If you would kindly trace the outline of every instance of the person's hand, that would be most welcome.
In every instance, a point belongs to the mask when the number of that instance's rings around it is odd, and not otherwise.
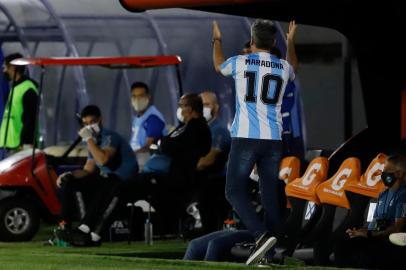
[[[82,141],[86,141],[86,142],[93,137],[93,133],[91,129],[86,126],[82,128],[78,133],[78,135],[84,140]]]
[[[219,27],[217,21],[213,21],[213,40],[221,40],[221,32]]]
[[[61,188],[62,185],[67,182],[69,178],[73,177],[73,174],[70,172],[66,172],[62,174],[61,174],[57,179],[56,183],[57,187]]]
[[[297,26],[296,25],[295,21],[293,20],[294,21],[290,21],[289,25],[288,32],[286,35],[286,37],[288,41],[289,43],[289,41],[293,41],[295,36]]]
[[[362,237],[367,238],[367,230],[365,229],[359,229],[353,228],[351,229],[347,229],[346,232],[349,236],[350,238],[357,237]]]

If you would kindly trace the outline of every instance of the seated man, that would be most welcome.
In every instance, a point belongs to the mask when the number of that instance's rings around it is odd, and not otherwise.
[[[131,102],[136,114],[132,123],[132,131],[130,143],[132,148],[135,153],[141,170],[143,166],[149,157],[149,148],[152,143],[156,142],[166,134],[164,117],[151,102],[151,97],[148,85],[142,82],[134,82],[131,87]]]
[[[211,148],[209,153],[200,159],[197,165],[197,194],[201,219],[206,232],[211,232],[217,230],[222,227],[223,222],[231,208],[226,200],[224,196],[225,190],[225,167],[230,149],[231,143],[230,133],[227,128],[226,123],[221,120],[219,116],[220,107],[215,92],[206,91],[200,94],[204,107],[203,111],[211,132],[212,143]]]
[[[216,95],[214,92],[207,91],[200,94],[204,106],[203,110],[204,116],[208,123],[210,129],[212,142],[210,152],[199,160],[196,168],[200,171],[205,171],[209,170],[215,173],[222,173],[230,150],[231,142],[230,132],[228,130],[226,124],[219,117],[220,106],[219,106]]]
[[[201,97],[196,94],[184,94],[179,101],[179,107],[177,111],[178,120],[181,122],[170,134],[162,138],[159,148],[158,153],[152,156],[150,160],[145,164],[143,172],[153,172],[168,173],[170,168],[175,168],[180,174],[184,174],[181,170],[194,171],[200,158],[204,156],[210,151],[211,139],[211,135],[210,130],[203,115],[203,103]]]
[[[137,162],[130,146],[120,135],[113,131],[103,128],[101,113],[98,107],[93,105],[89,105],[84,108],[81,113],[81,118],[84,126],[79,132],[79,134],[87,144],[89,155],[83,170],[79,170],[62,174],[57,180],[57,186],[61,188],[61,201],[62,205],[61,218],[62,228],[58,231],[57,236],[63,240],[78,246],[92,246],[99,245],[101,240],[100,233],[103,225],[110,215],[112,211],[117,204],[120,182],[128,180],[135,176],[138,170]],[[76,230],[70,231],[72,221],[76,213],[79,209],[80,219],[80,224]]]
[[[374,214],[373,221],[369,224],[368,228],[348,228],[346,237],[337,241],[334,247],[335,261],[337,266],[344,267],[379,268],[391,268],[396,269],[399,264],[405,265],[404,260],[400,260],[405,250],[400,250],[394,245],[389,242],[389,238],[390,234],[400,232],[405,228],[406,222],[406,158],[398,155],[396,156],[389,156],[385,164],[384,170],[381,177],[383,182],[388,188],[379,195],[378,202]]]
[[[184,213],[186,205],[190,199],[191,190],[194,185],[195,173],[197,164],[200,158],[204,156],[210,151],[211,141],[211,133],[203,114],[203,103],[201,97],[196,94],[184,94],[179,101],[179,107],[177,111],[178,118],[181,123],[168,135],[162,138],[157,154],[152,155],[149,161],[145,164],[143,172],[137,182],[140,186],[136,189],[144,192],[144,194],[137,194],[140,198],[150,194],[145,193],[155,193],[152,199],[157,199],[154,203],[158,203],[158,208],[166,209],[160,212],[159,218],[166,221],[165,230],[170,231],[173,229],[168,224],[174,224],[173,219],[179,217],[180,213]],[[147,173],[159,173],[170,177],[155,177],[157,186],[148,191],[150,181]],[[167,206],[171,208],[166,210]]]

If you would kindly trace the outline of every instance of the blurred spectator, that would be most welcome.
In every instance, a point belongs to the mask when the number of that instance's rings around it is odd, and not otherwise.
[[[34,136],[36,136],[38,131],[36,124],[38,96],[37,83],[28,77],[24,75],[25,70],[25,66],[18,66],[10,64],[11,61],[23,57],[19,52],[5,56],[3,68],[4,77],[13,84],[12,85],[5,108],[0,130],[0,146],[6,149],[9,155],[17,151],[23,150],[24,146],[31,147],[34,142]]]
[[[101,113],[98,107],[93,105],[89,105],[84,108],[81,113],[81,118],[84,126],[78,133],[86,143],[89,153],[87,161],[82,170],[78,170],[71,172],[67,172],[59,176],[57,180],[57,186],[61,188],[61,202],[62,206],[61,215],[61,227],[57,232],[57,236],[61,239],[73,245],[80,246],[96,246],[101,244],[101,233],[103,226],[107,221],[118,202],[121,183],[129,180],[135,176],[138,170],[137,161],[128,142],[115,132],[107,129],[103,127]],[[72,222],[74,221],[78,211],[80,216],[80,224],[76,229],[71,230]]]
[[[138,162],[141,170],[146,161],[149,157],[149,148],[152,143],[155,143],[166,134],[165,125],[165,121],[163,116],[154,105],[151,104],[151,97],[148,85],[142,82],[134,82],[131,87],[131,100],[132,106],[136,113],[132,123],[132,133],[130,142],[131,146],[137,157]]]
[[[168,173],[170,168],[175,168],[181,175],[183,170],[194,171],[200,158],[204,156],[210,151],[211,139],[210,130],[203,115],[203,103],[201,98],[196,94],[185,94],[180,98],[177,113],[178,119],[181,123],[168,135],[162,138],[159,147],[158,153],[153,155],[145,164],[143,172],[155,172]]]
[[[197,168],[199,171],[208,170],[218,172],[222,172],[224,168],[230,148],[231,143],[231,139],[230,134],[227,128],[227,124],[219,118],[220,107],[217,100],[216,94],[214,92],[206,91],[199,94],[203,102],[203,112],[204,116],[208,123],[210,129],[211,135],[211,148],[209,153],[198,161]]]
[[[145,165],[143,171],[140,175],[138,183],[139,197],[144,198],[152,193],[152,197],[153,203],[156,203],[160,213],[160,219],[165,221],[165,230],[172,230],[171,226],[174,224],[173,219],[184,215],[186,206],[190,201],[195,185],[195,178],[197,164],[200,158],[208,154],[211,146],[211,137],[210,130],[203,115],[203,103],[201,97],[196,94],[185,94],[180,98],[177,113],[178,120],[181,122],[169,135],[162,137],[156,153],[152,155]],[[151,185],[152,178],[156,184]],[[178,230],[178,223],[175,228]]]
[[[203,110],[204,116],[208,122],[211,133],[211,149],[209,153],[200,159],[197,165],[198,174],[197,175],[197,191],[200,214],[203,226],[206,232],[211,232],[219,229],[222,225],[224,220],[227,216],[230,207],[224,196],[225,188],[225,167],[230,149],[231,139],[226,123],[219,118],[220,104],[219,106],[215,92],[205,91],[200,94],[204,106]]]

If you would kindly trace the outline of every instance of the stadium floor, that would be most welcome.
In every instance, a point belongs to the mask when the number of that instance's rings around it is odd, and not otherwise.
[[[104,242],[101,247],[83,248],[45,246],[44,242],[48,237],[50,232],[50,228],[42,228],[33,241],[21,243],[8,243],[0,242],[0,269],[4,270],[9,269],[17,270],[70,269],[82,269],[91,270],[96,269],[100,270],[105,269],[131,269],[150,270],[154,269],[185,270],[210,269],[214,270],[227,269],[259,269],[256,267],[248,267],[240,263],[225,263],[180,261],[188,244],[181,240],[173,240],[155,241],[152,246],[148,246],[141,242],[132,242],[130,245],[126,242]],[[275,265],[267,269],[334,269],[336,268],[316,267],[312,266],[304,267],[300,267],[297,265]]]

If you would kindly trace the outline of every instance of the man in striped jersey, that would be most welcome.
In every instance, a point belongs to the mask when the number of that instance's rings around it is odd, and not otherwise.
[[[282,127],[281,104],[285,89],[288,82],[294,80],[294,70],[288,62],[269,53],[276,43],[276,28],[270,20],[257,19],[251,27],[251,53],[246,55],[238,55],[225,60],[221,44],[221,33],[217,23],[213,21],[213,58],[215,70],[225,76],[232,76],[235,82],[236,100],[236,111],[231,130],[232,142],[226,182],[226,197],[247,228],[257,240],[256,247],[247,261],[248,265],[256,264],[276,242],[276,238],[271,236],[277,233],[282,220],[282,212],[284,207],[278,187],[278,169],[282,154],[282,143],[281,139]],[[265,211],[264,221],[258,216],[251,202],[248,190],[249,175],[253,168],[256,163],[258,168],[261,198]]]

